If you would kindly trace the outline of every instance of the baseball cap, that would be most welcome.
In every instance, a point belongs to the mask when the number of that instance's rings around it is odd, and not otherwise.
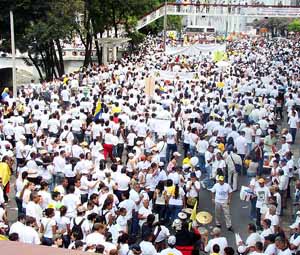
[[[177,156],[180,157],[182,155],[178,152],[175,152],[174,151],[173,156]]]
[[[87,210],[83,207],[85,206],[79,206],[77,209],[78,212],[81,213],[86,211]]]
[[[220,175],[220,177],[219,175],[217,180],[220,181],[224,181],[224,176]]]
[[[169,236],[168,240],[168,244],[171,245],[175,245],[176,243],[176,237],[174,235],[170,235],[172,236]]]
[[[299,224],[299,222],[295,222],[289,226],[290,229],[294,229],[298,228]]]
[[[164,162],[159,162],[159,166],[164,166],[165,165]]]
[[[214,229],[213,227],[212,234],[213,235],[220,234],[221,233],[221,229],[219,227],[215,227]]]

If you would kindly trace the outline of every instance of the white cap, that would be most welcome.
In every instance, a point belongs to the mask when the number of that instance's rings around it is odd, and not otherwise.
[[[161,161],[160,163],[159,161],[159,166],[164,166],[165,164],[165,163]]]
[[[174,235],[170,235],[172,236],[169,236],[168,240],[168,244],[171,245],[175,245],[176,243],[176,237]]]
[[[295,222],[289,226],[290,229],[294,229],[298,228],[299,224],[299,222]]]
[[[180,157],[182,155],[178,152],[175,152],[174,151],[173,156],[177,156]]]
[[[23,135],[22,134],[19,138],[19,140],[26,140],[26,137]]]

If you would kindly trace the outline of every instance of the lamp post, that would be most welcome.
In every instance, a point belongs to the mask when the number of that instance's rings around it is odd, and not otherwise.
[[[164,11],[164,16],[163,31],[163,48],[165,52],[166,50],[166,44],[167,30],[166,32],[167,28],[167,0],[165,0]]]
[[[10,24],[11,36],[11,40],[12,58],[12,69],[13,87],[13,97],[16,98],[17,96],[16,78],[16,55],[15,44],[14,27],[14,20],[13,13],[14,12],[10,11]]]

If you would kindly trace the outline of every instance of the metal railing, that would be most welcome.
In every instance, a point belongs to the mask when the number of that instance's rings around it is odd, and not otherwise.
[[[300,6],[291,6],[269,5],[252,5],[230,4],[185,4],[167,3],[167,15],[177,15],[184,16],[191,15],[214,16],[239,16],[260,18],[269,17],[300,17]],[[140,29],[156,20],[164,15],[164,5],[161,5],[152,12],[147,14],[139,20],[137,25],[137,29]]]

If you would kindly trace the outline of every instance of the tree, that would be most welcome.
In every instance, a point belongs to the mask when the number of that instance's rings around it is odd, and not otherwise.
[[[38,71],[40,78],[48,80],[63,75],[65,71],[64,67],[62,47],[62,41],[68,38],[72,39],[72,33],[78,25],[76,21],[76,11],[81,0],[67,1],[69,0],[45,0],[41,1],[35,0],[13,0],[5,5],[0,5],[0,17],[5,25],[0,27],[4,42],[1,49],[5,51],[10,51],[10,39],[8,10],[13,10],[15,18],[15,28],[16,48],[22,52],[27,53],[30,60],[27,63],[35,66]]]
[[[258,20],[257,19],[252,22],[252,24],[255,28],[259,29],[263,28],[267,28],[270,33],[271,33],[272,37],[279,36],[283,36],[285,35],[288,28],[288,23],[289,25],[290,19],[288,18],[266,18]]]
[[[300,20],[298,19],[294,19],[288,26],[288,31],[293,32],[300,32]]]

